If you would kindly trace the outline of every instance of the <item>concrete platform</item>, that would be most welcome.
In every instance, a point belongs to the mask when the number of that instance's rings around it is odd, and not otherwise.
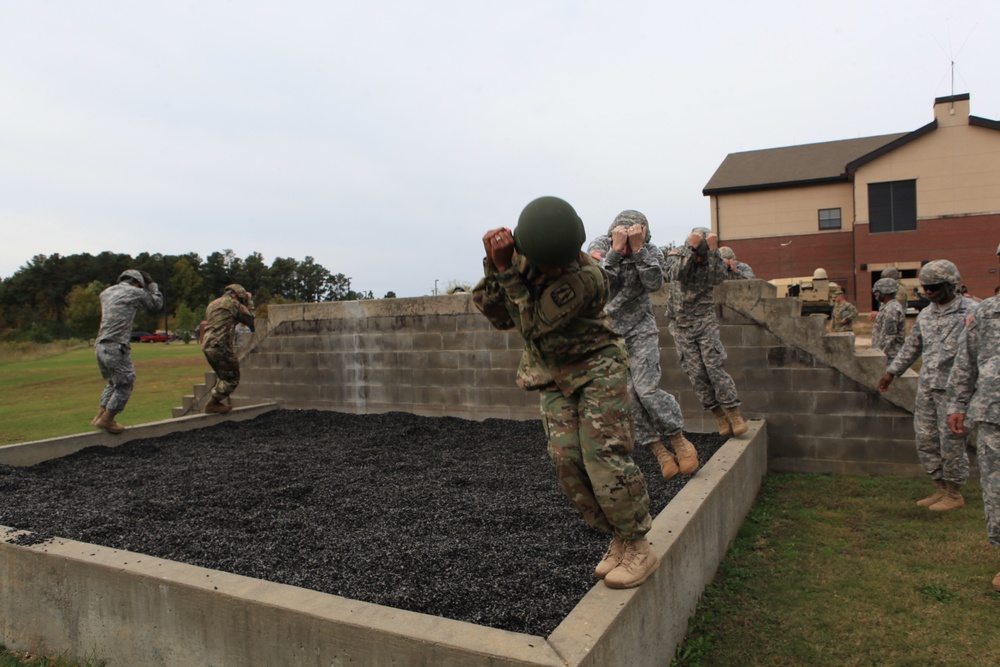
[[[706,584],[710,581],[755,498],[767,466],[767,435],[764,421],[753,420],[748,433],[728,441],[656,518],[649,538],[662,563],[659,570],[640,588],[617,592],[598,582],[549,637],[513,633],[391,608],[74,541],[58,539],[29,547],[0,542],[0,641],[15,650],[56,652],[105,661],[109,667],[140,665],[199,666],[297,665],[323,667],[347,665],[419,665],[431,667],[506,666],[596,667],[613,664],[635,667],[665,667],[670,661]],[[201,415],[129,429],[123,436],[91,434],[0,448],[0,462],[25,465],[97,444],[117,444],[132,439],[209,425],[221,417]],[[236,409],[221,419],[248,418],[274,406]],[[8,539],[17,533],[0,525],[0,539]]]

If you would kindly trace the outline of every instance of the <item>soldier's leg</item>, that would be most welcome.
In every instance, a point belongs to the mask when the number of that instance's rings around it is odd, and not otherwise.
[[[980,472],[988,539],[992,545],[1000,547],[1000,425],[987,422],[977,422],[976,426],[977,438],[977,461]]]
[[[102,343],[97,346],[97,353],[98,363],[102,376],[108,382],[102,394],[101,405],[109,412],[117,414],[124,410],[133,390],[136,376],[129,349],[127,345],[114,343]]]
[[[639,336],[628,339],[630,387],[642,410],[633,410],[634,415],[641,414],[644,421],[651,422],[658,433],[669,437],[681,431],[683,427],[683,418],[679,404],[674,397],[660,387],[661,374],[660,359],[660,351],[657,338],[655,334]],[[637,444],[647,445],[654,440],[648,438],[646,429],[637,415],[636,420]],[[658,440],[658,436],[653,437]]]
[[[211,347],[204,350],[205,356],[216,375],[216,382],[212,390],[212,397],[217,401],[221,402],[231,394],[238,386],[240,379],[240,370],[238,361],[233,351],[217,347]]]
[[[965,484],[969,476],[969,461],[967,451],[967,436],[954,434],[948,426],[947,421],[947,402],[945,390],[934,390],[932,394],[936,409],[937,421],[937,430],[939,435],[942,476],[945,482],[960,486]]]
[[[701,351],[696,338],[686,330],[680,327],[674,327],[670,330],[674,335],[676,350],[680,366],[691,382],[696,395],[706,410],[710,410],[720,403],[716,399],[715,391],[702,360]]]
[[[612,529],[596,497],[584,462],[580,444],[579,427],[580,420],[578,405],[579,393],[567,398],[558,390],[543,390],[540,394],[540,404],[543,422],[548,442],[548,454],[555,464],[557,479],[566,496],[588,525],[604,533],[611,533]]]
[[[703,364],[718,403],[725,408],[733,408],[741,406],[734,380],[725,369],[725,365],[728,358],[726,351],[721,341],[718,324],[713,320],[702,329],[698,342]]]
[[[624,540],[634,540],[644,536],[651,526],[651,518],[648,511],[649,498],[644,477],[632,458],[633,427],[629,410],[624,375],[613,375],[594,379],[580,391],[579,412],[579,439],[583,463],[593,493],[607,521]]]
[[[932,480],[944,482],[942,471],[942,465],[938,425],[937,408],[932,395],[932,391],[918,384],[914,405],[914,425],[916,448],[918,458],[926,473]]]

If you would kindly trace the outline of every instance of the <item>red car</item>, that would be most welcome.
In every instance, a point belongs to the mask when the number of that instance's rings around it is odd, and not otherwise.
[[[139,337],[139,342],[147,343],[156,342],[167,342],[169,337],[165,334],[159,333],[154,334],[146,334]]]

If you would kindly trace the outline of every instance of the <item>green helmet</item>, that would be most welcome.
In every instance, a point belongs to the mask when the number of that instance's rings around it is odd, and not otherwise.
[[[514,232],[515,249],[531,263],[542,268],[563,268],[579,256],[580,249],[586,238],[584,225],[572,206],[565,201],[555,197],[541,197],[531,202],[523,209]]]
[[[225,287],[224,291],[231,294],[239,302],[244,305],[248,305],[248,294],[245,288],[239,284],[230,284]]]

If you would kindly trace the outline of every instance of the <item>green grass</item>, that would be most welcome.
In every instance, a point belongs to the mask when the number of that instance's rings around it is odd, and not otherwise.
[[[105,666],[105,661],[96,661],[76,662],[62,656],[50,657],[28,655],[22,652],[15,652],[7,650],[4,646],[0,645],[0,667],[101,667]]]
[[[29,348],[6,346],[0,349],[0,396],[0,446],[9,444],[93,431],[90,421],[97,412],[100,396],[105,384],[98,369],[93,348],[81,343],[73,347],[62,345]],[[210,370],[197,344],[136,344],[131,348],[137,376],[133,396],[118,421],[126,426],[168,419],[172,408],[180,405],[181,396],[191,393],[193,385],[203,382],[205,372]]]
[[[914,502],[932,491],[929,481],[881,477],[771,474],[713,582],[707,589],[673,663],[674,667],[749,666],[975,666],[1000,664],[1000,593],[993,592],[990,581],[1000,568],[1000,551],[987,544],[980,487],[972,481],[963,490],[968,505],[956,511],[935,513],[915,506]]]

